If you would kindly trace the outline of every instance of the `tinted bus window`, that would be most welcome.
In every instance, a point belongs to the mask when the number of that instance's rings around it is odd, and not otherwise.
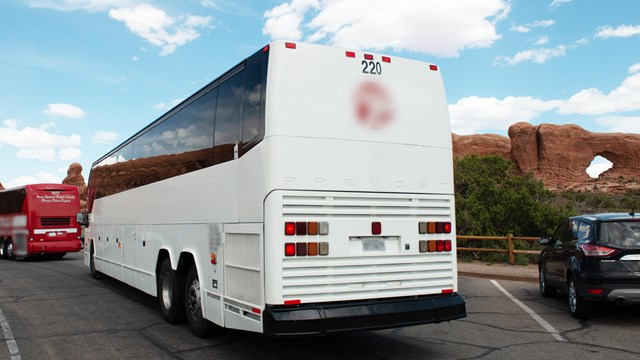
[[[217,89],[205,94],[139,136],[135,140],[94,166],[91,173],[89,187],[95,190],[96,198],[106,196],[207,167],[213,165],[213,126],[217,95]]]
[[[17,189],[19,190],[6,191],[0,192],[0,214],[13,214],[22,212],[25,196],[26,193],[24,189]]]
[[[258,61],[247,68],[246,73],[245,94],[244,105],[243,128],[242,140],[244,145],[259,136],[260,129],[260,123],[262,96],[262,61]]]
[[[241,71],[220,85],[219,90],[215,121],[214,154],[214,162],[217,164],[235,159],[234,150],[240,139],[240,126],[242,119],[242,111],[244,90],[243,85],[245,72]]]

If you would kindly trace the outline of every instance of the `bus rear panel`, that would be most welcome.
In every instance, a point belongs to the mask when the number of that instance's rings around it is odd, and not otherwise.
[[[77,186],[60,184],[37,184],[1,191],[0,197],[3,201],[2,211],[3,225],[0,230],[3,244],[3,257],[21,258],[44,255],[56,255],[60,257],[67,253],[80,251],[82,246],[80,225],[76,222],[76,215],[80,210],[80,198]]]

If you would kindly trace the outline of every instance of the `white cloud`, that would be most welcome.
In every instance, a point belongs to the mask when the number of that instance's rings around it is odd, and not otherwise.
[[[513,25],[510,30],[516,32],[522,33],[526,33],[531,31],[531,28],[527,26],[521,25],[517,26]]]
[[[60,117],[64,117],[72,119],[81,119],[86,115],[85,111],[78,107],[70,104],[62,103],[58,103],[56,104],[48,104],[48,108],[42,111],[45,114],[49,116]]]
[[[640,73],[635,73],[625,79],[621,85],[607,94],[596,88],[584,89],[570,97],[557,111],[561,114],[602,115],[607,114],[640,110]]]
[[[573,0],[554,0],[550,3],[549,7],[550,9],[554,9],[558,7],[568,3],[572,1]]]
[[[79,152],[78,148],[81,142],[80,136],[75,134],[68,136],[53,134],[47,131],[48,125],[46,124],[36,128],[31,127],[19,128],[20,121],[12,119],[6,119],[0,129],[0,145],[8,145],[19,148],[16,154],[17,158],[30,159],[37,159],[45,161],[52,161],[58,158],[64,159]]]
[[[536,45],[543,45],[548,43],[549,41],[549,40],[548,36],[539,36],[534,43]]]
[[[516,32],[522,33],[526,33],[531,32],[532,28],[541,27],[548,27],[556,23],[555,22],[555,21],[551,19],[547,19],[545,20],[538,20],[526,25],[512,25],[511,29],[509,30]]]
[[[615,28],[610,26],[606,26],[600,27],[595,35],[595,37],[606,39],[612,37],[624,37],[624,38],[633,36],[640,35],[640,25],[622,25]]]
[[[555,20],[549,19],[544,19],[546,20],[541,20],[535,21],[530,25],[533,27],[548,27],[554,24],[555,24]]]
[[[134,55],[131,57],[131,61],[134,62],[138,61],[140,59],[136,56],[138,55]]]
[[[613,132],[640,133],[640,117],[635,114],[629,116],[615,115],[619,113],[640,111],[640,64],[634,64],[628,70],[633,74],[622,81],[621,85],[606,94],[595,88],[584,89],[565,99],[543,100],[530,97],[517,97],[509,96],[502,99],[492,98],[483,98],[475,96],[460,99],[454,104],[449,104],[449,109],[453,131],[460,134],[476,133],[481,130],[492,129],[498,129],[503,130],[513,123],[520,121],[529,121],[545,112],[554,111],[560,114],[574,114],[590,116],[606,115],[595,119],[598,123]]]
[[[160,55],[165,56],[173,53],[179,47],[198,38],[200,34],[196,29],[209,27],[212,20],[211,16],[202,16],[188,15],[184,18],[180,18],[178,22],[162,10],[148,4],[142,4],[132,7],[125,7],[109,10],[109,16],[114,19],[122,22],[135,34],[153,45],[162,48]]]
[[[154,107],[157,110],[165,110],[165,111],[169,110],[184,100],[183,98],[178,98],[167,102],[169,103],[162,102],[155,104]]]
[[[405,50],[430,54],[446,57],[455,57],[464,49],[488,47],[500,38],[495,25],[497,21],[504,19],[510,10],[509,1],[501,0],[478,1],[474,0],[461,0],[454,2],[443,2],[432,0],[396,0],[391,7],[388,1],[382,0],[293,0],[276,6],[264,13],[266,20],[262,33],[274,39],[317,41],[322,40],[333,45],[356,49],[370,49],[381,50],[390,48],[398,51]]]
[[[119,136],[119,134],[114,132],[108,131],[96,131],[91,138],[92,143],[99,144],[110,144],[117,140]]]
[[[553,48],[541,48],[525,50],[517,53],[512,57],[500,57],[496,58],[496,63],[501,64],[515,65],[521,62],[526,61],[530,61],[535,63],[542,64],[555,57],[565,56],[566,54],[567,47],[563,45],[559,45]]]
[[[77,148],[69,147],[67,148],[61,148],[58,153],[60,160],[66,161],[69,160],[74,160],[78,159],[82,155],[82,151]]]
[[[21,159],[35,159],[49,162],[56,160],[56,154],[55,149],[51,148],[22,148],[17,151],[16,156]]]
[[[35,176],[21,176],[17,178],[12,179],[2,184],[7,188],[11,188],[15,187],[29,184],[46,183],[62,183],[62,178],[56,175],[50,173],[44,172],[40,172]]]
[[[640,116],[605,116],[597,119],[597,122],[603,126],[610,132],[636,133],[640,134]]]
[[[455,104],[449,105],[449,110],[452,126],[452,131],[458,134],[467,134],[474,133],[482,129],[505,129],[513,123],[520,121],[528,121],[544,112],[557,108],[559,101],[545,101],[530,97],[516,97],[510,96],[501,100],[493,97],[489,98],[482,98],[475,96],[459,99]]]
[[[28,0],[28,6],[35,8],[42,8],[60,11],[76,11],[99,12],[116,7],[121,7],[129,5],[136,1],[130,0]]]

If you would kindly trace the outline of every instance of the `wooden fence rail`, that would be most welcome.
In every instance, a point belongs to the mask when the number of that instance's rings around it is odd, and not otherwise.
[[[540,250],[518,250],[514,249],[514,241],[522,241],[537,242],[539,238],[537,237],[516,237],[511,234],[504,236],[456,236],[457,240],[468,240],[491,241],[508,241],[507,249],[481,248],[458,247],[457,251],[485,252],[508,253],[508,260],[511,265],[515,264],[515,254],[540,255]]]

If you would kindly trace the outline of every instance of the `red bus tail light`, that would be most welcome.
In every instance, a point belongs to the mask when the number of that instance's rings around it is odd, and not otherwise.
[[[285,225],[285,235],[295,235],[296,231],[296,223],[292,222],[286,222]]]
[[[296,252],[296,244],[294,243],[285,243],[285,256],[295,256]]]
[[[448,252],[452,251],[452,244],[451,240],[444,240],[444,251]]]
[[[442,240],[436,240],[436,252],[443,252],[445,248],[444,245],[444,241]]]
[[[307,222],[296,222],[296,235],[306,235],[307,233]]]
[[[447,234],[451,233],[452,229],[452,225],[451,222],[444,222],[443,228],[443,232],[446,234]]]
[[[373,235],[380,235],[382,231],[381,228],[381,223],[379,222],[372,222],[371,225],[371,231]]]

